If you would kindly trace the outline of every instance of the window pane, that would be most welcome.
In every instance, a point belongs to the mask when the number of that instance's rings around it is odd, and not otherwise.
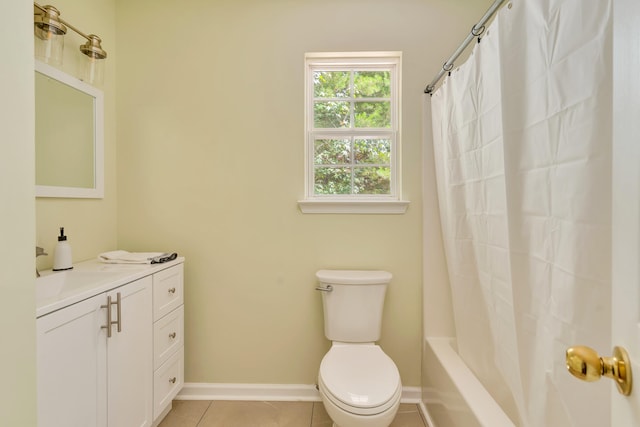
[[[342,98],[350,96],[349,86],[350,82],[350,72],[346,71],[315,71],[313,76],[314,92],[314,98]]]
[[[351,152],[350,139],[319,139],[314,141],[314,164],[321,165],[349,164],[351,161]]]
[[[356,139],[354,142],[354,159],[355,163],[367,163],[389,165],[390,163],[390,153],[391,145],[389,139]]]
[[[365,167],[363,168],[356,168],[354,172],[354,194],[390,194],[390,167]]]
[[[346,128],[350,127],[350,102],[337,102],[329,101],[327,102],[318,102],[314,103],[314,124],[315,128]]]
[[[360,128],[387,128],[391,127],[391,123],[390,102],[386,101],[381,102],[359,102],[355,103],[355,127]]]
[[[341,167],[336,168],[324,167],[316,167],[314,172],[314,193],[318,195],[327,194],[351,194],[351,168]]]
[[[390,71],[358,71],[354,73],[354,97],[377,97],[390,98],[391,94],[390,75]]]

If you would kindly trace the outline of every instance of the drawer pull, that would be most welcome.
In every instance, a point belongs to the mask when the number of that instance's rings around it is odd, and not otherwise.
[[[173,377],[169,379],[169,381],[171,384],[175,384],[177,379],[176,377]]]
[[[169,295],[170,294],[175,294],[176,290],[176,288],[174,287],[170,288],[168,290]]]
[[[176,332],[173,332],[169,334],[169,338],[174,339],[176,338]]]

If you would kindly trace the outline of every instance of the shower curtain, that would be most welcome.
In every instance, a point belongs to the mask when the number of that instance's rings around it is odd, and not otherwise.
[[[565,368],[565,349],[580,343],[608,353],[610,344],[611,113],[612,67],[610,1],[558,0],[516,0],[501,9],[465,64],[453,72],[431,98],[434,153],[444,242],[451,285],[458,349],[461,356],[518,427],[605,426],[610,423],[609,383],[585,384],[570,376]]]

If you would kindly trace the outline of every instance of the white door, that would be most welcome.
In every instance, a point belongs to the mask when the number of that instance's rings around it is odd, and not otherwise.
[[[105,310],[101,307],[106,297],[102,294],[37,319],[37,362],[38,426],[43,427],[85,427],[89,426],[106,427],[106,331],[100,327],[105,324]]]
[[[612,386],[612,427],[640,426],[640,0],[614,0],[613,30],[614,36],[613,151],[613,243],[612,266],[613,270],[612,285],[612,345],[624,347],[628,351],[632,364],[632,374],[636,377],[631,394],[628,398],[616,392],[616,387]]]
[[[144,427],[151,426],[153,419],[153,345],[152,341],[153,331],[152,306],[152,278],[149,276],[116,289],[108,293],[112,301],[112,320],[120,323],[121,331],[116,324],[112,325],[111,337],[107,339],[108,381],[108,427]],[[120,295],[120,315],[116,303],[118,294]]]

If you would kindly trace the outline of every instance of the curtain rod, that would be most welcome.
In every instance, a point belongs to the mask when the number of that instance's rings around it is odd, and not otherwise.
[[[441,70],[427,86],[424,91],[424,93],[431,94],[435,90],[435,86],[444,75],[453,69],[455,60],[458,58],[473,39],[482,35],[485,29],[485,24],[496,12],[506,0],[495,0],[494,2],[480,20],[480,21],[473,26],[469,34],[451,56],[443,65]]]

